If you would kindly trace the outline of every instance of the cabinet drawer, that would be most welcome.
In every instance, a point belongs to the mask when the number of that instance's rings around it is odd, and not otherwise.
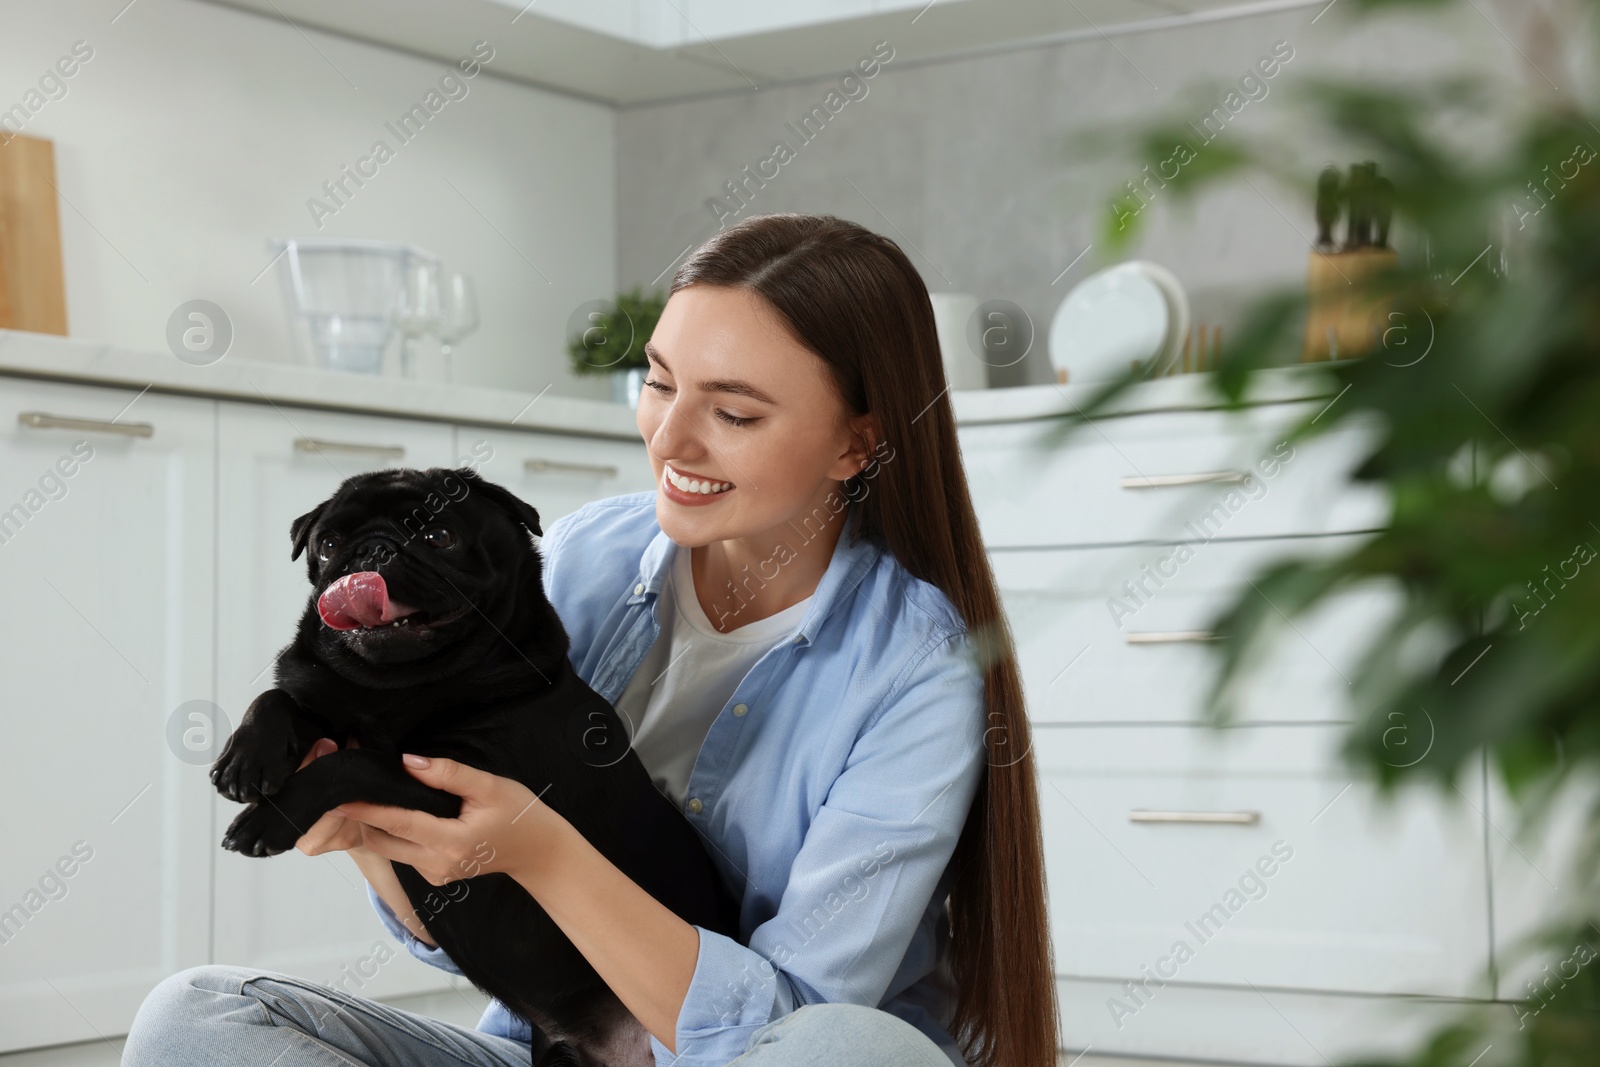
[[[1035,735],[1057,969],[1065,975],[1199,982],[1377,993],[1487,996],[1488,908],[1484,870],[1481,778],[1474,775],[1462,784],[1472,806],[1431,787],[1403,790],[1391,808],[1378,801],[1373,784],[1341,767],[1335,756],[1343,726],[1243,726],[1223,731],[1187,726],[1040,727]]]
[[[1495,823],[1488,839],[1500,998],[1547,997],[1573,978],[1575,966],[1590,966],[1583,951],[1575,944],[1539,945],[1539,931],[1581,895],[1585,879],[1581,869],[1587,840],[1593,833],[1593,814],[1600,805],[1600,774],[1591,767],[1573,768],[1539,819],[1528,819],[1532,794],[1519,800],[1509,789],[1501,771],[1491,761],[1488,782],[1489,804],[1485,810]],[[1544,985],[1553,975],[1555,984]]]
[[[994,552],[990,557],[1014,639],[1031,717],[1042,722],[1197,722],[1220,661],[1220,649],[1209,637],[1212,622],[1260,568],[1284,558],[1349,552],[1370,534],[1299,539]],[[1336,595],[1279,631],[1277,639],[1238,689],[1237,713],[1241,719],[1296,722],[1347,719],[1350,682],[1369,643],[1401,601],[1397,590],[1376,584]]]
[[[1354,422],[1291,447],[1283,438],[1294,423],[1323,406],[1315,402],[1264,405],[1239,411],[1169,411],[1101,419],[1061,437],[1062,420],[1036,420],[967,426],[960,433],[962,454],[985,543],[992,547],[1091,545],[1146,540],[1197,540],[1376,529],[1387,521],[1388,503],[1379,490],[1347,483],[1347,474],[1365,454],[1374,425]]]
[[[1062,1045],[1073,1053],[1092,1047],[1099,1063],[1114,1064],[1116,1056],[1135,1057],[1138,1064],[1171,1060],[1169,1067],[1199,1064],[1270,1064],[1279,1067],[1327,1067],[1331,1064],[1408,1062],[1435,1032],[1459,1020],[1463,1005],[1451,999],[1335,994],[1265,989],[1177,985],[1157,989],[1132,1018],[1127,1013],[1128,993],[1122,982],[1061,978],[1056,982],[1062,1010]],[[1469,1067],[1472,1053],[1466,1054],[1456,1067]],[[1062,1062],[1078,1063],[1074,1054]]]

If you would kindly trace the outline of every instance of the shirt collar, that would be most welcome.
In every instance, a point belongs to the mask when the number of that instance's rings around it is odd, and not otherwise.
[[[858,586],[884,551],[868,538],[852,545],[852,538],[859,528],[862,510],[856,505],[846,511],[844,527],[835,545],[829,565],[820,581],[809,609],[797,628],[795,641],[808,644],[836,606]],[[657,532],[642,555],[637,583],[627,602],[634,604],[658,595],[668,575],[676,545],[657,525]]]

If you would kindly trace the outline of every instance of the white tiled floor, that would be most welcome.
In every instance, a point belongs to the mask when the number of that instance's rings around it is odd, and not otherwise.
[[[123,1040],[119,1037],[111,1040],[61,1046],[35,1051],[0,1055],[0,1067],[120,1067],[120,1056]],[[476,1025],[486,1001],[476,990],[468,989],[459,993],[445,993],[395,999],[389,1002],[398,1007],[472,1028]],[[1069,1057],[1064,1055],[1058,1063],[1061,1067],[1123,1067],[1184,1067],[1189,1061],[1162,1060],[1154,1061],[1092,1055]],[[1205,1067],[1229,1067],[1209,1060]]]

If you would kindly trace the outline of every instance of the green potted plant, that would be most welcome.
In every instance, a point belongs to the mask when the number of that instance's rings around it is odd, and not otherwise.
[[[1403,607],[1371,641],[1355,685],[1344,756],[1387,789],[1429,781],[1450,798],[1455,781],[1488,772],[1502,779],[1516,807],[1493,824],[1509,840],[1529,841],[1562,795],[1581,797],[1600,769],[1600,570],[1584,566],[1600,544],[1600,101],[1560,89],[1586,83],[1534,42],[1558,42],[1587,21],[1600,26],[1600,0],[1571,0],[1569,28],[1533,12],[1534,35],[1519,51],[1529,66],[1522,93],[1478,70],[1425,83],[1335,79],[1296,84],[1303,110],[1282,113],[1300,135],[1256,138],[1234,128],[1164,185],[1162,196],[1183,199],[1219,176],[1248,170],[1276,175],[1311,204],[1325,157],[1374,160],[1393,178],[1394,220],[1414,236],[1414,254],[1349,286],[1394,307],[1365,352],[1316,364],[1329,378],[1330,405],[1305,419],[1289,439],[1308,438],[1358,416],[1384,428],[1350,478],[1383,489],[1393,506],[1387,527],[1340,557],[1287,559],[1261,570],[1209,622],[1221,666],[1205,710],[1213,726],[1229,722],[1246,665],[1274,645],[1294,619],[1336,593],[1376,579],[1404,590]],[[1587,799],[1571,868],[1552,875],[1563,890],[1536,932],[1498,962],[1550,959],[1539,985],[1502,991],[1497,1002],[1468,1005],[1409,1054],[1373,1062],[1410,1067],[1573,1067],[1600,1062],[1600,947],[1600,811]],[[1261,370],[1297,361],[1307,309],[1305,285],[1298,278],[1254,304],[1205,379],[1225,408],[1241,405]],[[1094,133],[1133,147],[1139,162],[1164,158],[1191,132],[1179,115],[1126,136],[1104,127]],[[1460,8],[1459,0],[1347,0],[1328,17],[1362,17],[1379,10]],[[1395,723],[1421,726],[1418,708],[1430,715],[1432,743],[1415,761],[1394,759]],[[1062,424],[1074,435],[1139,378],[1130,374],[1101,388]],[[1126,248],[1138,225],[1126,211],[1108,217],[1099,239],[1116,251]],[[1467,117],[1490,123],[1496,136],[1465,145],[1449,136]],[[1401,656],[1429,633],[1446,637],[1436,656]]]
[[[595,301],[584,306],[575,318],[576,330],[568,340],[573,374],[584,375],[606,374],[611,376],[614,400],[636,408],[641,387],[649,365],[644,349],[665,306],[667,296],[658,292],[644,293],[642,287],[636,286],[611,301]]]

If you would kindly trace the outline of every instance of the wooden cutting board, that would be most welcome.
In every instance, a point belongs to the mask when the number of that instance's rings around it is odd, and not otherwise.
[[[67,335],[67,322],[53,148],[48,139],[0,134],[0,184],[0,328]]]

